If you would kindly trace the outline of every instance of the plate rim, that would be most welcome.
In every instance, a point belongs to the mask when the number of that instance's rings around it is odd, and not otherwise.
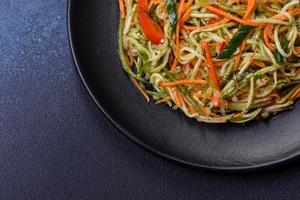
[[[72,24],[71,26],[72,20],[72,2],[75,0],[68,0],[67,5],[67,32],[69,45],[76,70],[80,78],[88,92],[90,96],[96,104],[100,109],[104,115],[120,132],[136,144],[154,155],[158,156],[172,162],[173,163],[181,165],[185,167],[189,167],[194,168],[214,171],[219,172],[240,172],[259,171],[271,168],[278,167],[285,165],[291,162],[296,160],[297,157],[300,157],[300,151],[283,158],[272,161],[267,162],[250,166],[231,166],[227,167],[221,166],[222,167],[201,164],[180,159],[162,152],[154,148],[149,145],[138,139],[125,128],[107,112],[103,105],[99,102],[91,89],[87,83],[81,69],[79,62],[78,56],[76,53],[76,48],[73,41]]]

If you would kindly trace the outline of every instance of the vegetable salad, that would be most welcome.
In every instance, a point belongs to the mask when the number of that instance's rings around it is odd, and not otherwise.
[[[269,117],[283,111],[292,109],[295,100],[300,97],[300,4],[299,0],[144,0],[119,0],[120,10],[119,41],[119,52],[123,68],[128,74],[133,84],[148,102],[152,100],[157,104],[166,104],[175,110],[179,109],[183,111],[187,117],[196,119],[201,122],[214,123],[232,122],[237,123],[244,123],[251,120]]]

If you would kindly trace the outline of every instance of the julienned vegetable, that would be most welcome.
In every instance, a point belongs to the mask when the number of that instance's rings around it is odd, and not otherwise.
[[[234,53],[238,48],[240,45],[246,38],[249,34],[254,28],[254,27],[246,25],[243,26],[242,25],[233,37],[225,48],[218,57],[220,59],[229,59]]]
[[[277,48],[276,49],[275,54],[275,58],[277,62],[277,63],[282,64],[284,63],[284,58],[282,54],[281,56],[281,54]],[[283,49],[283,50],[287,51],[288,49],[288,42],[285,36],[283,36],[281,43],[281,45]]]
[[[159,25],[154,22],[150,17],[148,13],[148,7],[149,5],[148,0],[139,0],[138,3],[138,15],[139,23],[141,27],[146,38],[155,44],[159,44],[164,38],[164,34],[162,30],[159,26]]]
[[[165,104],[174,109],[180,109],[189,117],[202,122],[213,123],[222,123],[226,122],[241,123],[256,119],[269,117],[285,110],[290,110],[295,100],[300,97],[300,31],[299,27],[300,15],[300,0],[282,1],[275,0],[261,1],[253,0],[245,1],[227,0],[217,1],[195,0],[119,0],[121,17],[119,32],[119,51],[123,68],[129,76],[133,84],[148,102],[153,99],[156,104]]]
[[[208,43],[204,42],[206,43],[203,43],[203,48],[205,52],[206,63],[208,66],[208,75],[210,79],[210,80],[215,87],[218,91],[220,90],[220,86],[217,75],[215,66],[214,65],[211,55],[211,54]]]
[[[167,0],[166,3],[166,7],[168,15],[168,18],[170,22],[173,29],[174,30],[176,30],[177,22],[178,22],[177,11],[177,0]]]

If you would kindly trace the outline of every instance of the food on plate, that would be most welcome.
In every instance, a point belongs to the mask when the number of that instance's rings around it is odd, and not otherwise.
[[[119,52],[123,68],[127,73],[135,86],[148,102],[152,100],[157,104],[166,104],[173,109],[180,109],[189,117],[203,122],[214,123],[222,123],[227,122],[242,123],[256,119],[267,118],[278,113],[292,108],[296,99],[300,98],[300,5],[299,0],[177,0],[119,0],[120,10],[119,41]]]

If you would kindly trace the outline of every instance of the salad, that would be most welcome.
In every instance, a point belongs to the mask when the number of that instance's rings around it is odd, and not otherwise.
[[[214,123],[222,123],[226,122],[241,123],[256,119],[267,118],[283,111],[292,109],[295,101],[300,96],[300,0],[181,0],[119,0],[120,12],[119,37],[119,51],[121,62],[131,81],[148,102],[153,101],[157,104],[167,104],[172,110],[181,109],[187,117],[196,119],[201,122]]]

